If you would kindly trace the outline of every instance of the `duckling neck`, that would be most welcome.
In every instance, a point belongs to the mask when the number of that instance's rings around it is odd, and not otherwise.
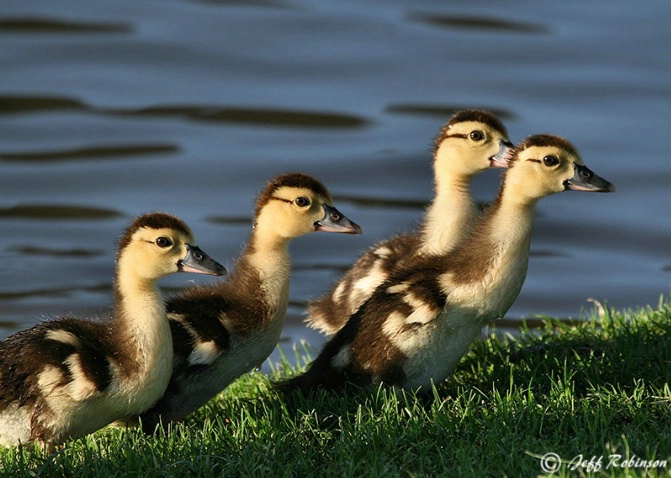
[[[248,264],[255,268],[259,273],[263,289],[265,290],[268,303],[275,304],[281,300],[286,300],[289,290],[289,280],[291,265],[291,259],[289,251],[289,245],[290,239],[260,230],[256,228],[250,238],[244,257]]]
[[[428,209],[425,218],[422,231],[422,246],[419,252],[423,254],[443,254],[453,249],[463,237],[469,233],[478,214],[476,205],[470,191],[470,184],[471,178],[461,175],[448,177],[436,180],[436,197]]]
[[[503,317],[516,299],[526,278],[530,248],[531,235],[534,221],[535,202],[521,202],[504,196],[493,204],[481,224],[480,235],[476,235],[467,245],[483,257],[473,260],[476,264],[481,259],[485,261],[480,271],[474,270],[481,295],[478,307],[485,311],[480,320],[487,321]]]
[[[535,202],[531,202],[515,200],[509,200],[504,196],[498,203],[493,206],[495,210],[491,216],[490,221],[492,239],[498,243],[505,249],[509,249],[513,252],[522,252],[527,251],[527,257],[530,243],[531,234],[534,222],[535,214]]]
[[[141,383],[143,387],[167,385],[172,367],[172,338],[163,300],[155,280],[150,280],[131,274],[123,274],[123,269],[117,277],[116,308],[113,331],[117,334],[121,347],[114,359],[119,361],[121,373],[133,377],[133,381]]]

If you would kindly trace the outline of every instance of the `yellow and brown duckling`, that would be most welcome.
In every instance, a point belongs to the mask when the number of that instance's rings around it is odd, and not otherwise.
[[[470,191],[470,184],[474,176],[492,167],[506,168],[513,153],[513,145],[509,142],[506,128],[499,119],[489,112],[480,110],[465,110],[457,113],[444,125],[435,141],[434,156],[435,197],[426,213],[420,230],[411,234],[403,234],[377,244],[363,254],[327,294],[311,302],[308,307],[307,325],[329,335],[338,331],[348,319],[372,294],[377,287],[386,280],[390,272],[416,255],[444,254],[452,249],[469,232],[479,215],[478,209]]]
[[[563,138],[549,135],[536,135],[528,138],[519,145],[507,171],[497,197],[470,234],[448,254],[417,257],[395,271],[327,343],[306,373],[279,384],[279,388],[308,390],[315,387],[338,389],[349,383],[364,386],[380,383],[411,389],[424,388],[447,377],[478,336],[484,324],[503,317],[516,299],[526,277],[535,205],[541,198],[566,190],[605,192],[615,191],[613,185],[596,175],[586,167],[574,146]]]
[[[328,190],[317,180],[305,174],[289,173],[273,179],[258,198],[251,235],[241,257],[227,280],[219,283],[191,288],[166,302],[174,341],[174,366],[172,378],[165,394],[152,409],[141,415],[143,430],[148,433],[154,432],[158,424],[182,419],[203,405],[241,375],[261,365],[274,349],[279,339],[287,311],[291,260],[288,246],[292,239],[317,231],[353,234],[361,234],[361,228],[339,212],[334,206]]]
[[[181,271],[222,275],[226,270],[196,246],[192,232],[179,218],[162,213],[151,213],[139,217],[129,226],[119,241],[115,285],[115,310],[112,319],[101,321],[66,317],[44,322],[0,341],[0,444],[8,447],[37,441],[47,448],[95,431],[120,418],[138,414],[152,406],[165,392],[172,370],[172,340],[162,296],[156,284],[159,278]]]

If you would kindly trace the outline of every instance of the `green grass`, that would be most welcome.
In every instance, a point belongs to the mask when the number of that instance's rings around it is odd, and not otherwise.
[[[658,307],[632,311],[607,311],[600,317],[594,315],[575,325],[547,319],[541,330],[523,330],[518,339],[492,337],[474,344],[452,377],[424,396],[382,389],[350,391],[346,395],[278,396],[271,388],[267,377],[258,373],[243,377],[183,424],[178,424],[165,435],[147,438],[136,430],[107,429],[66,445],[50,456],[33,447],[0,451],[0,473],[4,476],[162,477],[343,476],[387,477],[404,476],[435,476],[462,477],[543,475],[540,457],[552,451],[565,461],[555,476],[671,476],[671,304],[661,301]],[[607,466],[612,459],[621,464],[626,460],[669,460],[668,466],[653,469]],[[573,459],[581,455],[586,462],[602,460],[597,474]],[[297,372],[286,364],[281,365],[278,376]]]

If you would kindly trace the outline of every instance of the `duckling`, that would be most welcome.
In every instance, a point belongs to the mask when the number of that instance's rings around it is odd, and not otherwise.
[[[540,199],[565,190],[611,192],[615,187],[589,170],[584,164],[576,148],[564,138],[548,135],[536,135],[528,138],[518,146],[507,170],[497,197],[469,235],[449,253],[415,257],[392,273],[388,278],[327,343],[305,374],[277,384],[278,388],[286,390],[296,388],[306,391],[312,388],[339,389],[347,383],[366,386],[382,383],[402,388],[427,390],[431,383],[445,379],[481,332],[482,325],[504,316],[518,296],[526,276],[535,206]]]
[[[410,234],[399,235],[377,244],[363,254],[329,292],[308,305],[307,325],[330,336],[338,331],[352,314],[370,297],[377,286],[386,280],[392,270],[416,255],[442,254],[452,250],[462,237],[469,232],[479,215],[478,208],[470,192],[470,184],[473,177],[491,167],[506,168],[513,151],[505,126],[490,112],[479,110],[465,110],[457,113],[444,125],[435,141],[434,155],[435,197],[427,211],[420,230]]]
[[[8,447],[37,441],[48,449],[67,440],[91,433],[117,419],[146,410],[159,399],[167,387],[172,368],[172,340],[162,297],[155,282],[163,276],[182,271],[222,275],[226,270],[196,246],[192,232],[179,218],[162,213],[151,213],[136,218],[119,240],[115,285],[115,313],[109,321],[95,321],[71,317],[64,317],[42,323],[12,335],[0,342],[0,444]]]
[[[243,252],[228,280],[219,283],[191,288],[167,301],[168,316],[174,340],[174,362],[172,378],[165,394],[154,407],[141,415],[142,428],[147,433],[154,433],[158,424],[179,420],[206,403],[239,376],[261,365],[274,349],[279,339],[287,309],[291,260],[288,248],[291,239],[316,231],[358,234],[363,230],[336,209],[329,193],[322,183],[310,176],[298,173],[287,173],[272,180],[258,198],[251,235]]]

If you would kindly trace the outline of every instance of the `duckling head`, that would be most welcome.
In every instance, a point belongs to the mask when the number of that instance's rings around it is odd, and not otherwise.
[[[577,149],[567,140],[558,136],[543,134],[530,136],[517,146],[515,155],[511,161],[504,179],[504,189],[515,188],[518,196],[523,199],[533,202],[544,197],[567,190],[594,192],[612,192],[616,190],[613,184],[600,177],[586,167]]]
[[[120,238],[117,255],[117,260],[120,272],[132,270],[135,274],[147,280],[156,280],[167,275],[178,272],[190,272],[214,275],[222,275],[227,271],[222,265],[212,259],[197,246],[193,234],[187,225],[177,217],[163,213],[156,212],[140,216],[135,219]]]
[[[434,162],[436,177],[457,175],[469,178],[491,167],[506,168],[513,155],[513,145],[509,140],[506,128],[500,120],[490,112],[482,110],[464,110],[457,113],[444,125],[435,141]]]
[[[300,173],[288,173],[279,176],[270,182],[260,195],[256,206],[254,226],[257,232],[273,234],[285,239],[292,239],[316,231],[356,234],[362,234],[362,228],[350,220],[336,209],[329,193],[323,184],[311,176]]]

